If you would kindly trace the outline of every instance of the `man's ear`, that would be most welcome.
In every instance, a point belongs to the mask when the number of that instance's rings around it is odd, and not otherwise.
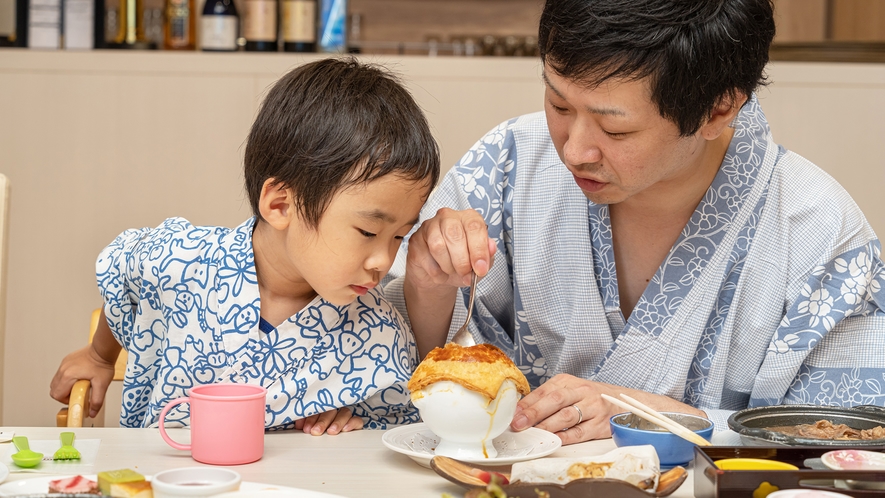
[[[740,92],[736,92],[733,96],[727,94],[722,96],[712,110],[709,118],[705,124],[703,124],[700,130],[701,136],[707,140],[713,140],[717,138],[729,127],[740,111],[742,107],[747,100],[747,96]]]
[[[290,189],[286,187],[272,178],[265,181],[262,187],[258,205],[261,216],[268,224],[279,230],[285,230],[292,221],[295,214],[295,208]]]

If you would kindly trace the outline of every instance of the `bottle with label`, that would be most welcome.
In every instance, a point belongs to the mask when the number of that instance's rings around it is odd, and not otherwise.
[[[319,18],[319,47],[321,52],[344,52],[347,50],[346,37],[347,0],[321,0],[321,6]]]
[[[166,23],[164,43],[164,48],[174,50],[194,50],[196,43],[196,21],[195,4],[194,0],[166,0]]]
[[[244,0],[244,8],[243,35],[246,41],[245,50],[250,51],[278,51],[277,0]]]
[[[200,46],[203,51],[236,51],[239,25],[239,17],[233,0],[206,0],[201,18],[200,33]]]
[[[317,14],[317,0],[282,0],[282,32],[284,44],[284,50],[290,52],[315,52],[317,32],[316,24]]]

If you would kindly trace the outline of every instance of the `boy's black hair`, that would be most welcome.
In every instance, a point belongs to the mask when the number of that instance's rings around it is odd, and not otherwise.
[[[563,77],[592,88],[609,79],[641,79],[649,76],[652,101],[657,105],[661,116],[675,123],[683,136],[695,134],[721,98],[734,99],[739,92],[749,97],[756,88],[767,83],[764,71],[775,30],[771,0],[547,0],[540,19],[539,48],[542,61]]]
[[[368,182],[389,174],[398,174],[405,180],[434,186],[439,178],[440,163],[438,148],[421,110],[408,92],[392,74],[377,66],[361,63],[352,58],[339,59],[329,58],[301,65],[283,76],[272,88],[263,102],[248,137],[245,153],[245,183],[253,213],[260,218],[258,203],[266,179],[274,179],[276,184],[291,189],[300,215],[309,226],[316,228],[331,199],[341,189]]]

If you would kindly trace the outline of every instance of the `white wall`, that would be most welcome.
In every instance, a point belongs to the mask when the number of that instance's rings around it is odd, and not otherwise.
[[[157,225],[167,216],[183,216],[195,223],[234,226],[250,215],[241,186],[241,163],[245,138],[265,88],[288,69],[312,57],[287,54],[214,54],[154,52],[43,52],[9,49],[0,51],[0,170],[10,178],[12,189],[5,352],[0,351],[5,373],[3,425],[52,425],[59,405],[48,397],[48,385],[61,357],[86,343],[89,312],[101,303],[94,283],[94,260],[99,251],[125,228]],[[885,133],[880,118],[885,115],[885,65],[777,64],[771,66],[772,85],[760,95],[778,141],[819,163],[845,185],[866,212],[879,233],[885,233]],[[488,129],[511,116],[542,109],[538,62],[532,59],[403,57],[373,58],[400,73],[427,115],[442,151],[443,166],[448,168]],[[26,382],[17,374],[25,368],[30,372]]]

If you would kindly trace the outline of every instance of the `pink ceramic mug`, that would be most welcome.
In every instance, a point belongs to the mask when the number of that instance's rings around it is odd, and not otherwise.
[[[264,423],[266,399],[266,389],[260,386],[241,384],[209,384],[191,388],[188,397],[176,399],[166,405],[160,414],[159,425],[161,436],[173,448],[191,451],[192,457],[197,461],[208,464],[221,465],[236,465],[250,463],[258,460],[262,457],[264,449]],[[164,425],[167,412],[180,403],[190,403],[190,413],[191,445],[176,443],[167,434]]]

